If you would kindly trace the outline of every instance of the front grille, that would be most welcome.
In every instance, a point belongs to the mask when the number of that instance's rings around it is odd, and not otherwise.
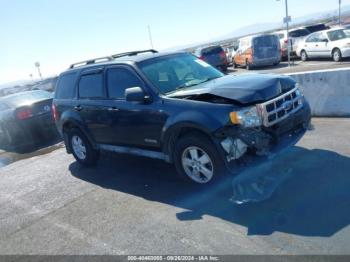
[[[303,105],[302,102],[302,95],[298,87],[297,87],[292,90],[274,99],[261,104],[257,105],[257,107],[262,117],[264,126],[269,127],[274,125],[280,122],[285,119],[290,115],[296,112],[301,109]]]

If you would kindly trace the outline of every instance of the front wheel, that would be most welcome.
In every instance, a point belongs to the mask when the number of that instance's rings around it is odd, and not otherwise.
[[[72,151],[73,155],[77,161],[79,163],[85,166],[92,166],[96,164],[99,158],[99,152],[93,148],[91,144],[84,134],[79,130],[77,129],[72,129],[67,132],[69,141],[69,145]]]
[[[203,135],[198,135],[192,134],[181,138],[176,144],[174,154],[174,160],[176,169],[181,178],[189,182],[196,184],[210,184],[218,180],[222,176],[224,169],[224,164],[217,151],[213,143],[208,138]]]
[[[246,64],[246,68],[248,71],[252,70],[252,66],[248,61],[247,59]]]

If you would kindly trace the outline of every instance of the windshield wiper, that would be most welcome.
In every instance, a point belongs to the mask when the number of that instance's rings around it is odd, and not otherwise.
[[[215,79],[219,78],[221,77],[209,77],[211,78],[206,78],[206,79],[200,82],[188,85],[186,83],[175,88],[176,89],[167,93],[166,94],[166,95],[177,92],[177,91],[181,89],[185,89],[195,86],[211,81]]]

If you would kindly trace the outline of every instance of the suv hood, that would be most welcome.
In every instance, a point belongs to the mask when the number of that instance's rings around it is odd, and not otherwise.
[[[244,104],[248,104],[267,101],[275,97],[292,89],[296,83],[291,77],[285,76],[262,74],[246,74],[237,76],[233,75],[228,75],[190,88],[177,91],[168,95],[168,97],[178,98],[185,97],[198,96],[207,94],[232,100]]]

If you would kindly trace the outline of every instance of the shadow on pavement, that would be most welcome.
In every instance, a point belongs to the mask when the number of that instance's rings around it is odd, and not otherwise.
[[[30,145],[24,147],[20,146],[15,147],[13,146],[9,147],[9,146],[0,146],[0,168],[15,162],[21,160],[49,153],[63,146],[61,143],[61,139],[57,136],[52,138],[41,142],[37,142]]]
[[[195,186],[185,184],[177,180],[175,172],[172,166],[159,161],[120,155],[108,155],[102,159],[97,167],[89,169],[81,167],[78,163],[71,164],[69,168],[73,176],[104,188],[115,190],[146,199],[179,207],[186,210],[175,215],[178,219],[184,221],[201,219],[203,215],[208,215],[222,219],[229,222],[247,227],[248,235],[269,235],[276,231],[305,236],[319,236],[326,237],[331,236],[350,224],[350,158],[343,156],[331,151],[315,149],[309,150],[294,146],[290,151],[272,162],[270,171],[276,174],[280,172],[291,172],[291,176],[280,186],[270,199],[263,202],[238,206],[231,203],[229,199],[232,195],[231,178],[228,178],[219,185],[211,188],[201,189]],[[253,172],[259,172],[258,168]]]

